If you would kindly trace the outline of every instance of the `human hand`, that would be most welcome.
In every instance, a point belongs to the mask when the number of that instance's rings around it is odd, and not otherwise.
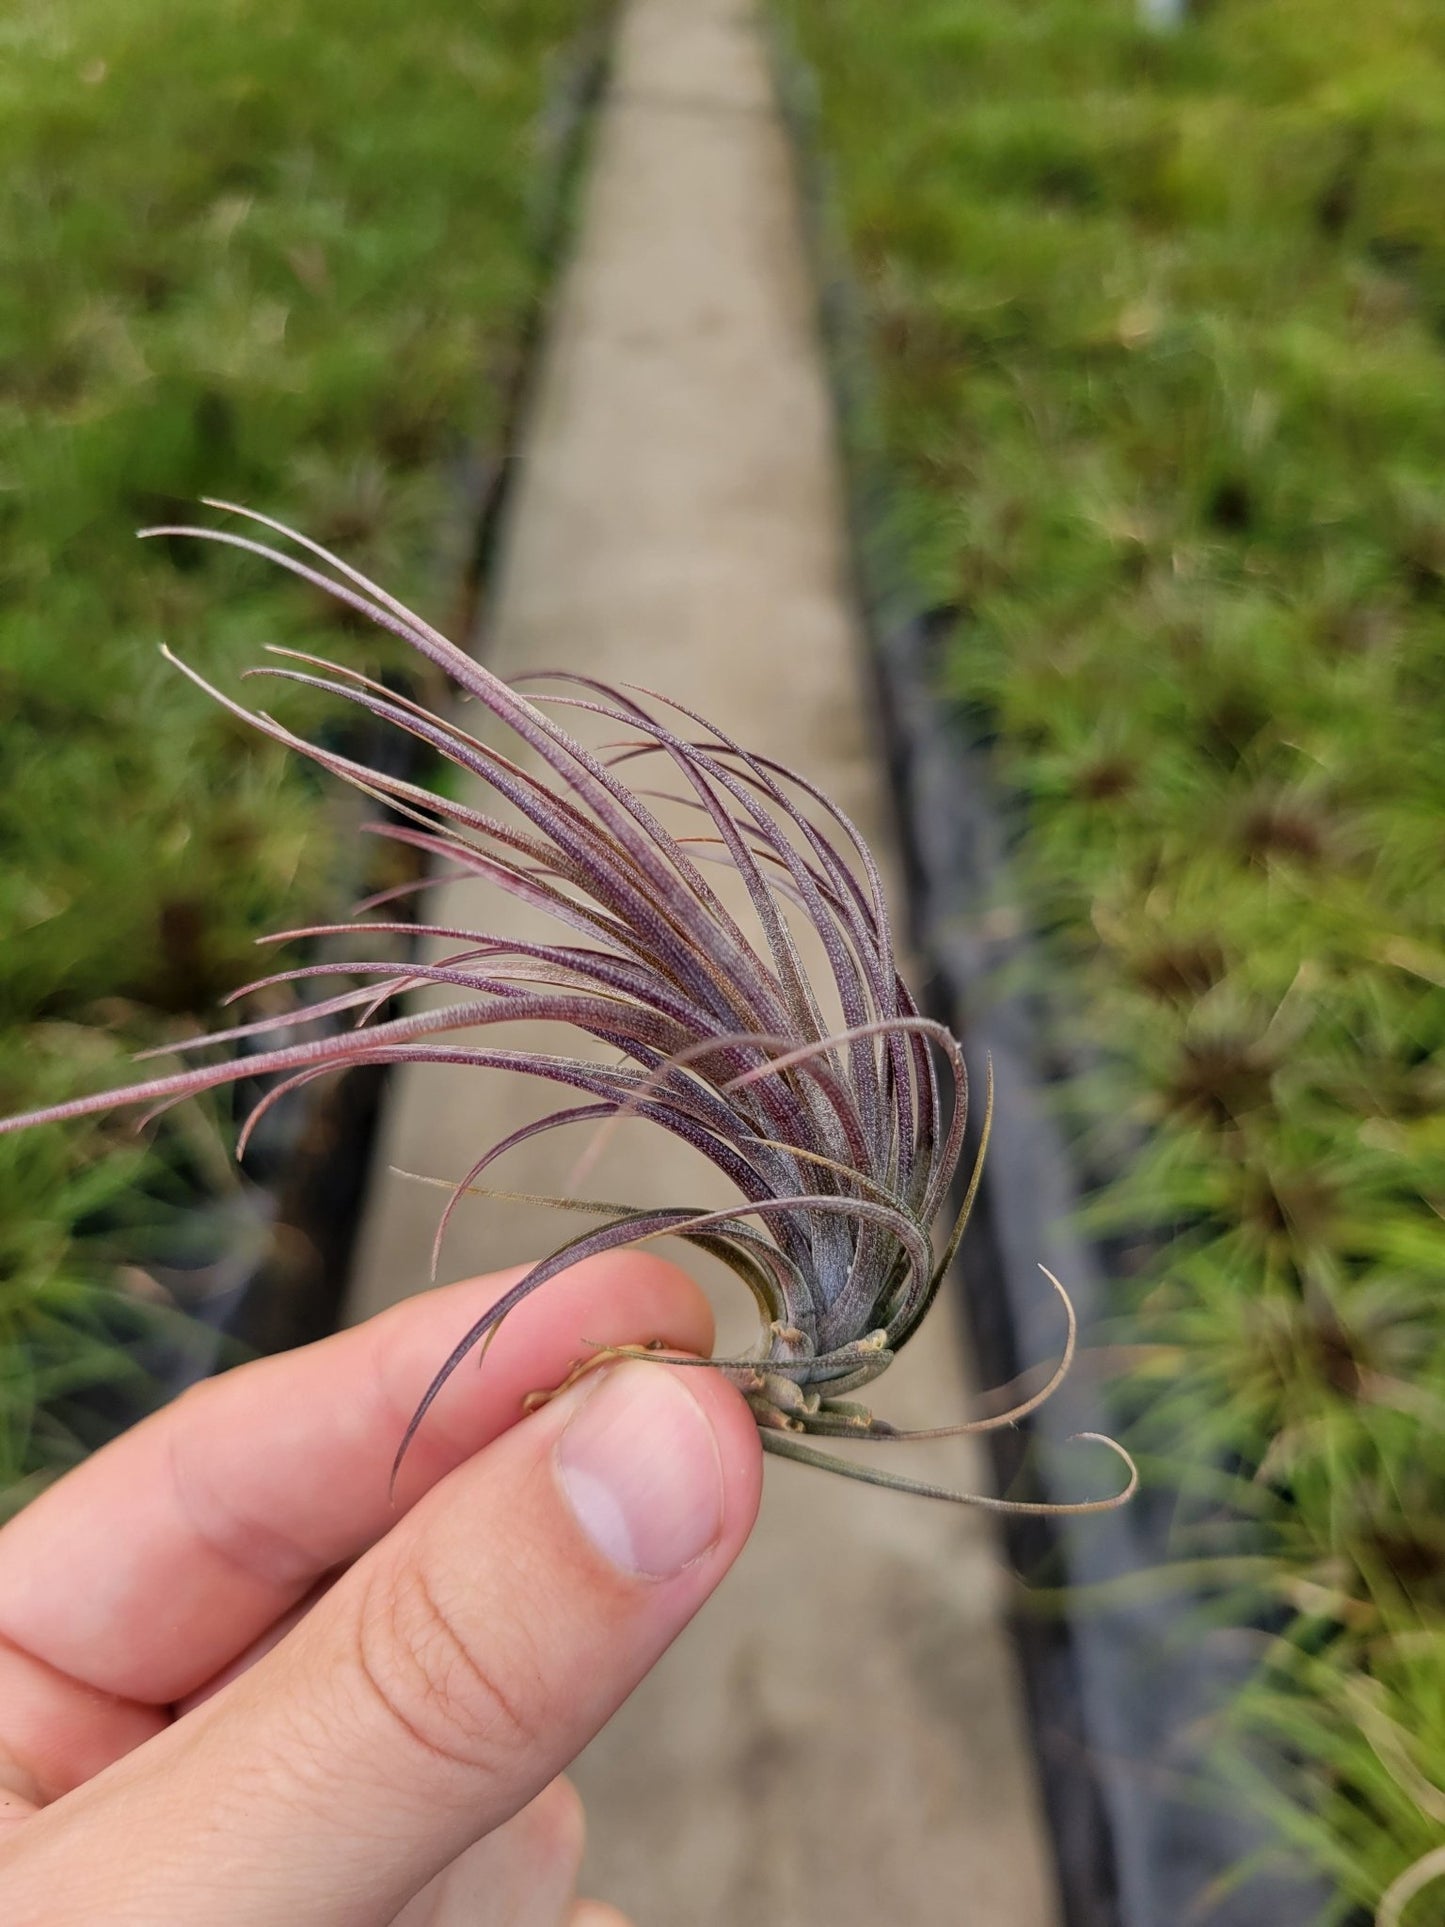
[[[14,1927],[450,1927],[626,1927],[611,1909],[572,1901],[581,1844],[580,1804],[559,1774],[671,1642],[735,1559],[755,1517],[761,1483],[757,1430],[740,1396],[717,1373],[632,1361],[594,1373],[520,1423],[525,1395],[560,1383],[589,1345],[661,1340],[668,1348],[706,1355],[713,1336],[706,1301],[680,1271],[647,1254],[613,1254],[576,1266],[508,1318],[480,1371],[456,1373],[427,1417],[388,1501],[389,1466],[403,1426],[449,1345],[520,1272],[449,1286],[306,1349],[243,1367],[196,1389],[70,1473],[0,1531],[0,1919]]]

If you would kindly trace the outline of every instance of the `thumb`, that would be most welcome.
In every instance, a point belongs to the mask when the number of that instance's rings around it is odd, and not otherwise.
[[[439,1484],[256,1666],[143,1747],[20,1828],[1,1888],[9,1921],[145,1921],[151,1927],[204,1919],[214,1927],[263,1927],[282,1919],[309,1927],[387,1927],[403,1904],[465,1848],[519,1810],[567,1765],[672,1641],[736,1558],[758,1509],[761,1457],[755,1426],[739,1394],[714,1372],[631,1361],[597,1374],[499,1438]]]

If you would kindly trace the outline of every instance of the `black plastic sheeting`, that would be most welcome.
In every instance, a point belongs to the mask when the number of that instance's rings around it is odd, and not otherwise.
[[[861,349],[860,310],[819,145],[813,78],[780,35],[774,38],[775,73],[792,137],[844,452],[861,606],[908,877],[912,940],[930,977],[926,1001],[963,1041],[976,1092],[991,1059],[996,1089],[992,1144],[962,1263],[974,1366],[985,1384],[1001,1384],[1059,1354],[1062,1318],[1039,1264],[1066,1281],[1086,1348],[1109,1309],[1109,1281],[1140,1254],[1093,1243],[1079,1230],[1078,1203],[1087,1187],[1058,1121],[1058,1062],[1036,1006],[1012,985],[1041,976],[1011,904],[1008,818],[986,772],[986,728],[973,729],[939,697],[935,664],[940,642],[959,633],[959,612],[925,608],[889,530],[889,482],[867,440],[869,379]],[[1197,1595],[1143,1584],[1128,1607],[1080,1604],[1046,1613],[1022,1607],[1011,1616],[1069,1927],[1307,1927],[1328,1905],[1328,1892],[1267,1851],[1277,1843],[1210,1766],[1208,1733],[1250,1669],[1248,1641],[1207,1627]],[[1170,1496],[1145,1492],[1120,1512],[1003,1521],[1009,1560],[1026,1582],[1083,1589],[1148,1575],[1169,1561]],[[1110,1415],[1086,1370],[1079,1370],[1024,1426],[991,1435],[999,1488],[1007,1490],[1027,1459],[1033,1490],[1053,1502],[1095,1498],[1119,1469],[1099,1448],[1068,1443],[1079,1431],[1110,1432]],[[976,1101],[970,1127],[974,1151],[982,1113]]]

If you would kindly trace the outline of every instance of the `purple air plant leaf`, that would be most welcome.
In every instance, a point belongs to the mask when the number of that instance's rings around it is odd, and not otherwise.
[[[355,671],[281,649],[263,673],[314,687],[408,733],[492,792],[507,811],[499,816],[300,740],[266,714],[250,712],[178,664],[229,711],[386,805],[392,819],[368,827],[430,857],[434,872],[474,876],[554,920],[554,942],[523,941],[457,927],[397,923],[374,915],[396,891],[363,906],[355,922],[284,933],[287,937],[423,933],[447,948],[438,963],[319,962],[264,978],[235,996],[287,982],[345,980],[302,1010],[237,1025],[178,1047],[185,1052],[247,1039],[249,1052],[0,1122],[0,1132],[136,1104],[151,1116],[194,1093],[245,1078],[278,1077],[246,1127],[288,1090],[349,1064],[444,1063],[526,1073],[581,1096],[480,1154],[450,1196],[438,1233],[490,1165],[522,1140],[579,1122],[606,1130],[621,1117],[645,1118],[703,1154],[735,1187],[739,1202],[725,1209],[574,1206],[604,1217],[532,1269],[455,1343],[405,1432],[397,1466],[441,1387],[522,1300],[586,1256],[673,1235],[724,1261],[753,1294],[764,1328],[756,1357],[703,1361],[741,1386],[769,1450],[876,1484],[1008,1511],[1093,1511],[1123,1503],[1137,1483],[1131,1462],[1124,1492],[1064,1508],[960,1494],[819,1452],[808,1440],[940,1438],[1016,1423],[1054,1391],[1073,1359],[1076,1326],[1066,1292],[1050,1275],[1067,1317],[1068,1343],[1048,1385],[1008,1413],[922,1433],[902,1433],[851,1401],[917,1332],[956,1253],[979,1182],[982,1149],[960,1210],[936,1252],[933,1232],[949,1202],[963,1157],[968,1076],[957,1040],[919,1010],[899,974],[882,879],[857,828],[817,787],[663,696],[577,677],[528,678],[542,693],[523,696],[337,557],[264,515],[212,502],[287,546],[234,530],[166,527],[144,533],[207,540],[262,556],[403,639],[514,734],[526,763]],[[477,1043],[476,1030],[522,1020],[568,1026],[610,1049],[612,1061]],[[745,930],[708,880],[723,868],[740,879],[761,939]],[[594,716],[615,739],[601,752],[584,746],[554,716],[562,708]],[[446,1006],[381,1016],[406,991],[436,983],[456,993]],[[809,925],[821,947],[827,983],[810,980],[789,917]],[[350,1019],[303,1042],[256,1050],[267,1032]],[[628,764],[665,772],[666,789],[634,790],[619,772]],[[688,810],[689,834],[671,834],[652,806],[659,799]]]

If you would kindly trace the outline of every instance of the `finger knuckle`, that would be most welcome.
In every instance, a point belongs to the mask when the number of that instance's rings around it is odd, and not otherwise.
[[[384,1716],[427,1756],[446,1767],[493,1774],[532,1749],[536,1735],[519,1696],[504,1685],[502,1655],[482,1653],[459,1626],[445,1587],[428,1574],[424,1564],[414,1563],[387,1574],[367,1590],[357,1622],[356,1671],[363,1690],[381,1707]]]
[[[582,1861],[586,1836],[585,1810],[580,1796],[569,1780],[560,1778],[550,1783],[525,1811],[534,1858],[540,1864],[566,1867],[574,1879]]]

